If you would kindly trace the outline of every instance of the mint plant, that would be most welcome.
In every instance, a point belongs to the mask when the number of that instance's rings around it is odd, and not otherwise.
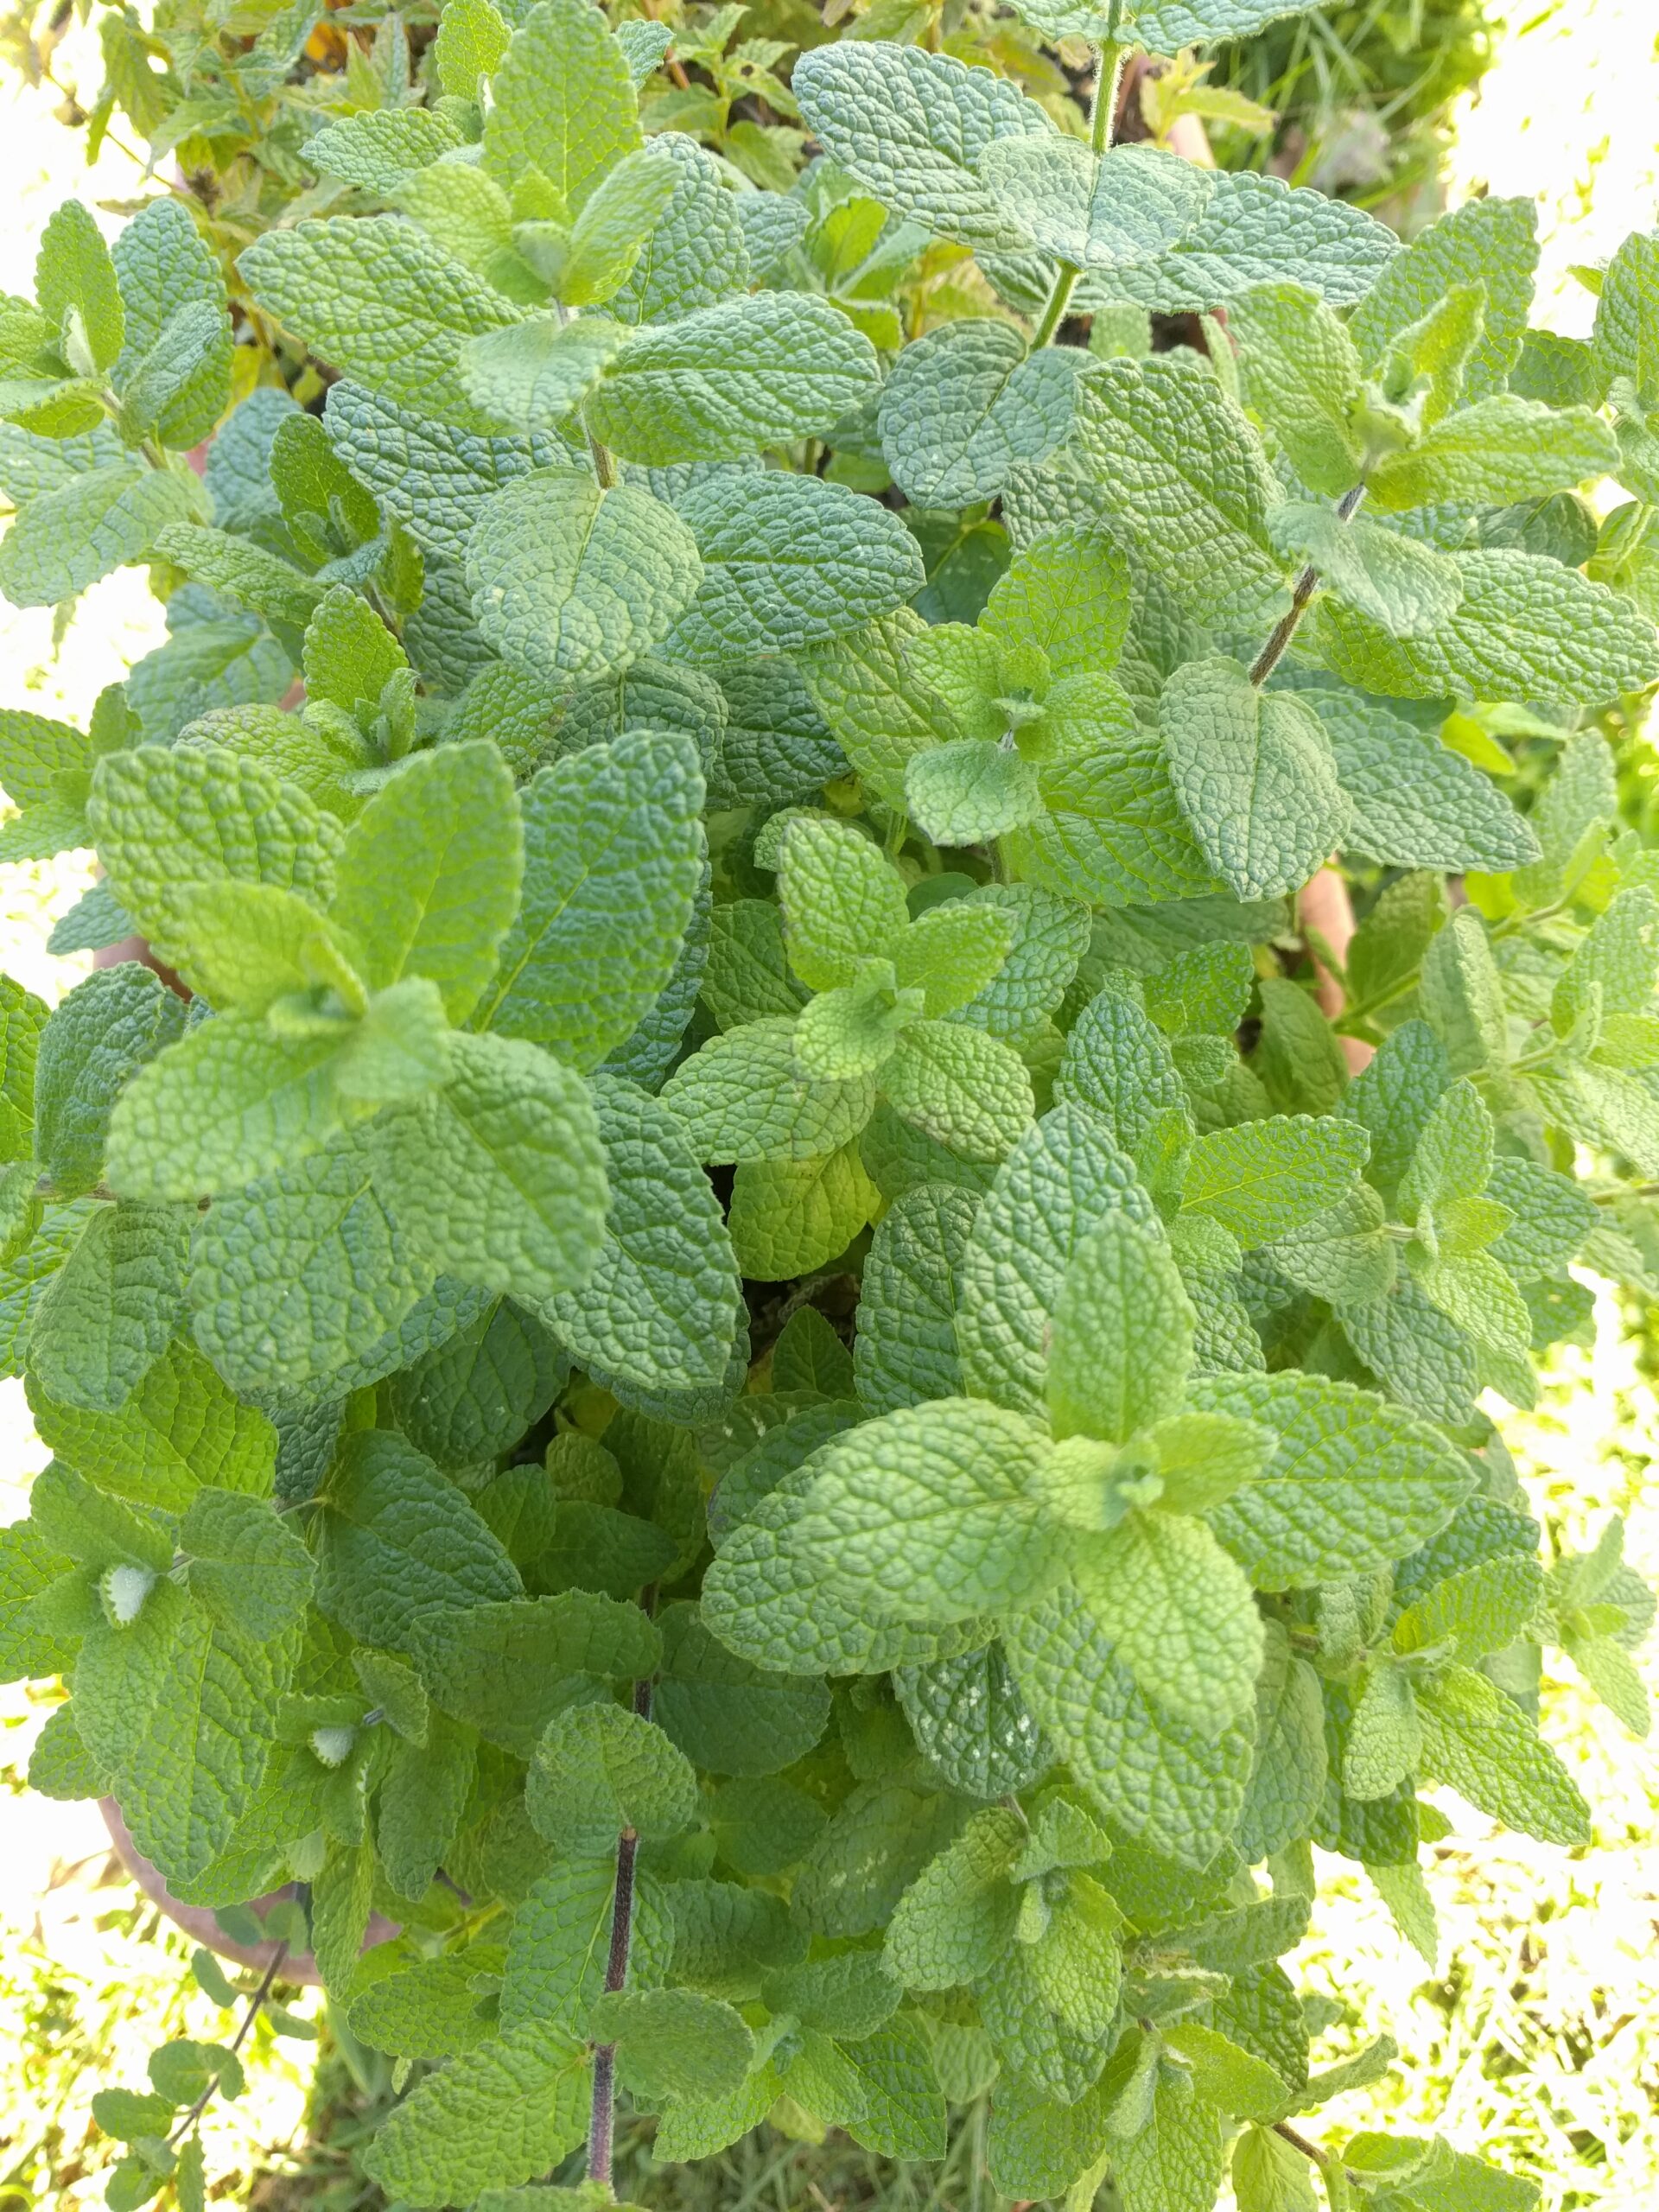
[[[1659,257],[1637,237],[1605,271],[1592,340],[1531,330],[1531,206],[1472,202],[1405,246],[1356,208],[1110,140],[1125,54],[1234,37],[1291,10],[1252,0],[1024,0],[1006,48],[832,38],[799,57],[722,14],[684,36],[569,0],[452,0],[404,73],[293,140],[316,186],[239,252],[236,296],[179,198],[146,207],[111,249],[73,202],[48,226],[34,301],[5,303],[3,589],[58,607],[122,563],[148,561],[172,634],[78,729],[22,710],[0,716],[7,859],[91,846],[102,871],[52,949],[149,948],[43,1004],[3,983],[0,1344],[54,1459],[0,1548],[0,1619],[10,1674],[63,1683],[29,1775],[50,1796],[108,1796],[178,1900],[207,1907],[279,1946],[229,2043],[166,2045],[144,2090],[102,2091],[116,2208],[205,2198],[196,2121],[297,1949],[403,2093],[363,2160],[388,2198],[417,2206],[594,2206],[613,2196],[617,2114],[645,2115],[658,2162],[709,2158],[761,2123],[927,2160],[981,2098],[994,2188],[1084,2208],[1109,2175],[1125,2212],[1208,2212],[1229,2170],[1242,2212],[1528,2206],[1536,2187],[1433,2139],[1334,2133],[1308,2115],[1392,2063],[1386,2036],[1334,2065],[1285,1966],[1317,1904],[1313,1844],[1363,1866],[1410,1943],[1437,1955],[1420,1849],[1451,1828],[1433,1784],[1528,1834],[1583,1845],[1591,1810],[1535,1725],[1541,1649],[1557,1649],[1635,1733],[1651,1601],[1610,1527],[1581,1558],[1533,1519],[1489,1408],[1534,1402],[1536,1358],[1589,1325],[1577,1263],[1659,1296],[1659,865],[1620,820],[1608,734],[1658,686]],[[1336,865],[1363,912],[1345,947],[1308,927],[1300,896]],[[1093,102],[1079,109],[1039,39],[1095,46]],[[273,339],[327,403],[247,383]],[[1205,346],[1154,351],[1152,317],[1198,316]],[[1505,733],[1529,747],[1526,811],[1504,791]],[[1630,495],[1599,524],[1585,488],[1611,476]]]

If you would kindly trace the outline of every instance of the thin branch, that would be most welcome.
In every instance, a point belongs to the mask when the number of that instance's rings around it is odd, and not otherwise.
[[[1123,71],[1130,49],[1128,42],[1119,42],[1117,36],[1123,0],[1112,0],[1105,37],[1103,41],[1090,116],[1090,145],[1096,153],[1103,153],[1113,144]]]
[[[232,2055],[238,2053],[269,1996],[289,1949],[287,1940],[280,1941],[251,1999],[246,2011],[228,2049]],[[181,2140],[198,2121],[218,2088],[219,2078],[216,2075],[178,2122],[167,2139],[170,2145]]]
[[[1063,318],[1079,272],[1074,264],[1062,260],[1058,264],[1055,278],[1032,341],[1032,352],[1040,350],[1051,342]]]
[[[1294,588],[1291,607],[1273,631],[1249,672],[1251,683],[1260,687],[1273,671],[1288,645],[1320,581],[1318,569],[1311,564],[1301,572]],[[1357,485],[1344,495],[1336,510],[1337,520],[1344,524],[1350,520],[1364,497],[1364,487]]]
[[[630,1955],[635,1894],[635,1871],[639,1839],[633,1828],[624,1828],[618,1840],[612,1926],[604,1987],[606,1994],[622,1990],[626,1984]],[[615,2044],[595,2045],[588,2153],[588,2178],[610,2190],[613,2180]],[[641,1719],[651,1719],[652,1687],[649,1678],[634,1682],[632,1710]],[[652,1591],[645,1592],[645,1609],[649,1614]]]

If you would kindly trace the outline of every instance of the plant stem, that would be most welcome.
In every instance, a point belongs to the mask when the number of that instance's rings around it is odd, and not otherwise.
[[[1052,340],[1062,320],[1079,271],[1074,264],[1062,260],[1058,264],[1054,281],[1033,339],[1031,350],[1034,352],[1046,346]]]
[[[630,1954],[635,1890],[635,1866],[639,1840],[634,1829],[623,1829],[618,1841],[612,1928],[604,1987],[607,1993],[620,1991],[626,1985]],[[614,2043],[595,2046],[588,2155],[588,2178],[609,2190],[612,2185],[614,2122]],[[641,1719],[650,1719],[652,1686],[648,1679],[635,1681],[632,1708]]]
[[[1249,671],[1251,683],[1260,687],[1277,665],[1295,632],[1319,582],[1319,571],[1311,564],[1303,570],[1294,587],[1290,609],[1275,627]],[[1364,487],[1357,485],[1344,495],[1336,511],[1338,519],[1344,524],[1351,518],[1364,497]]]
[[[1104,153],[1113,143],[1123,70],[1130,48],[1127,42],[1120,42],[1116,36],[1122,13],[1122,0],[1112,0],[1105,39],[1100,47],[1098,68],[1090,116],[1090,144],[1095,153]]]
[[[287,1941],[280,1942],[257,1987],[229,2047],[232,2054],[238,2053],[270,1993],[289,1948]],[[199,2120],[219,2086],[216,2075],[175,2126],[168,2139],[169,2145],[181,2141]]]

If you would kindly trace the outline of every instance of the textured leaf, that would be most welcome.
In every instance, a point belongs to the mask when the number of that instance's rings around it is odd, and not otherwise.
[[[526,1805],[535,1827],[569,1855],[593,1858],[611,1855],[621,1829],[629,1827],[648,1840],[671,1836],[695,1822],[697,1803],[696,1776],[688,1760],[660,1728],[637,1714],[610,1705],[582,1705],[556,1717],[537,1747],[526,1787]]]
[[[16,517],[0,549],[0,590],[19,607],[54,606],[74,597],[114,569],[142,558],[167,524],[186,520],[196,511],[197,500],[186,477],[114,462],[73,475],[62,486],[41,493]]]
[[[1386,865],[1453,870],[1478,868],[1498,872],[1530,863],[1536,852],[1535,835],[1502,791],[1467,760],[1380,704],[1348,693],[1317,691],[1307,694],[1331,741],[1338,780],[1353,811],[1344,842]]]
[[[973,175],[983,149],[997,137],[1050,133],[1048,119],[1011,84],[944,55],[882,43],[841,43],[804,54],[791,86],[804,118],[829,156],[886,206],[932,231],[973,246],[1009,247],[1023,244],[1023,235],[1001,212],[995,195]]]
[[[807,1079],[800,1073],[794,1053],[792,1021],[767,1020],[749,1023],[710,1040],[677,1069],[663,1089],[663,1103],[673,1110],[698,1158],[709,1162],[813,1159],[845,1144],[862,1129],[875,1100],[873,1079],[859,1078],[843,1082]]]
[[[124,1204],[99,1206],[39,1300],[29,1327],[29,1370],[47,1397],[72,1408],[105,1414],[118,1411],[169,1342],[181,1317],[189,1230],[188,1216],[171,1209]]]
[[[1182,1187],[1182,1210],[1215,1220],[1248,1250],[1308,1224],[1333,1210],[1351,1188],[1370,1153],[1363,1132],[1357,1125],[1330,1116],[1272,1116],[1202,1135],[1194,1142]]]
[[[592,1086],[610,1203],[596,1262],[582,1288],[564,1292],[545,1307],[548,1321],[576,1357],[608,1378],[654,1390],[694,1389],[715,1382],[724,1375],[741,1313],[737,1268],[714,1195],[672,1111],[632,1084],[606,1077]]]
[[[460,365],[467,341],[517,320],[517,309],[461,264],[448,257],[414,226],[390,217],[334,218],[269,232],[245,250],[238,266],[256,301],[334,367],[387,400],[477,431],[490,427],[463,394]]]
[[[1260,1478],[1236,1491],[1206,1516],[1223,1542],[1243,1564],[1258,1588],[1281,1588],[1351,1579],[1404,1555],[1443,1528],[1471,1486],[1466,1461],[1427,1424],[1354,1386],[1310,1376],[1205,1376],[1194,1381],[1191,1395],[1194,1405],[1238,1414],[1278,1431],[1280,1449]]]
[[[686,739],[639,731],[565,758],[538,773],[523,792],[526,887],[523,904],[502,947],[499,969],[475,1016],[478,1025],[546,1046],[588,1069],[632,1032],[667,982],[690,915],[702,865],[698,818],[702,791],[695,752]]]
[[[974,1221],[976,1207],[967,1194],[939,1186],[925,1186],[902,1195],[881,1217],[865,1262],[854,1354],[859,1397],[875,1414],[960,1395],[962,1386],[955,1324],[955,1274]]]
[[[1659,673],[1659,646],[1651,626],[1628,602],[1560,564],[1515,551],[1494,550],[1452,556],[1463,577],[1464,596],[1457,612],[1445,625],[1416,639],[1393,639],[1357,610],[1325,604],[1315,620],[1319,649],[1337,674],[1364,689],[1404,697],[1539,698],[1592,704],[1628,689],[1646,687]]]
[[[507,662],[554,690],[620,666],[663,644],[696,595],[702,572],[695,537],[675,512],[637,486],[626,485],[602,492],[591,479],[567,470],[548,470],[518,479],[491,499],[467,544],[467,569],[476,620],[486,640]]]
[[[117,1413],[105,1413],[57,1404],[34,1382],[29,1389],[30,1413],[41,1440],[102,1489],[138,1503],[182,1512],[201,1484],[263,1497],[271,1491],[276,1436],[264,1414],[238,1402],[199,1352],[184,1342],[175,1342],[150,1369]]]
[[[1029,1600],[1061,1571],[1055,1535],[1040,1503],[1040,1483],[1049,1449],[1042,1433],[1023,1417],[963,1398],[899,1409],[823,1445],[808,1465],[811,1479],[794,1541],[827,1580],[882,1591],[884,1608],[899,1618],[944,1623]]]
[[[1522,1833],[1557,1844],[1582,1844],[1589,1835],[1589,1813],[1579,1789],[1554,1752],[1538,1738],[1533,1725],[1490,1679],[1466,1668],[1456,1667],[1420,1691],[1418,1704],[1423,1728],[1423,1756],[1426,1770],[1446,1783],[1474,1805]]]
[[[1216,1734],[1160,1717],[1111,1653],[1109,1637],[1075,1586],[1066,1586],[1014,1619],[1006,1637],[1009,1660],[1028,1706],[1083,1789],[1119,1825],[1183,1866],[1207,1866],[1236,1823],[1250,1770],[1254,1714]]]
[[[1283,603],[1278,558],[1268,548],[1263,522],[1272,495],[1264,455],[1245,417],[1211,378],[1193,374],[1172,358],[1147,363],[1106,362],[1077,378],[1076,429],[1065,457],[1100,493],[1140,556],[1197,620],[1236,627],[1269,624]]]
[[[902,491],[917,504],[957,509],[997,494],[1016,463],[1040,463],[1061,443],[1071,426],[1074,370],[1065,349],[1048,348],[1028,355],[1017,333],[999,320],[969,319],[946,323],[904,350],[882,390],[879,418],[883,454]],[[1071,142],[1033,138],[1032,144],[1063,146]]]
[[[632,83],[623,52],[602,19],[577,0],[543,0],[522,20],[492,83],[493,99],[484,143],[484,167],[507,186],[532,167],[544,176],[561,206],[575,213],[615,160],[642,143]]]
[[[486,2189],[526,2182],[554,2164],[581,2140],[588,2123],[589,2058],[587,2047],[563,2031],[540,2021],[529,2021],[451,2060],[423,2080],[383,2124],[365,2162],[373,2178],[390,2194],[414,2202],[471,2202]]]
[[[1389,345],[1440,302],[1452,285],[1483,283],[1486,296],[1482,330],[1465,372],[1464,397],[1471,402],[1501,390],[1517,354],[1531,304],[1537,253],[1535,207],[1531,200],[1488,198],[1471,200],[1434,223],[1405,251],[1395,256],[1360,305],[1350,327],[1368,366],[1381,360]]]
[[[1047,1394],[1056,1437],[1079,1433],[1119,1443],[1180,1406],[1192,1354],[1193,1316],[1176,1266],[1162,1237],[1123,1211],[1109,1212],[1077,1245],[1065,1268],[1050,1328]]]
[[[1295,694],[1262,693],[1239,662],[1217,658],[1189,663],[1172,676],[1160,697],[1159,715],[1177,800],[1206,860],[1240,899],[1262,898],[1295,889],[1307,880],[1342,841],[1350,817],[1328,741],[1317,715]]]
[[[807,436],[821,436],[855,408],[876,383],[875,353],[868,339],[825,302],[777,291],[708,308],[637,337],[612,366],[587,406],[587,418],[595,435],[628,461],[652,464],[734,458]]]
[[[432,1269],[534,1300],[550,1299],[588,1280],[601,1249],[607,1185],[599,1130],[587,1084],[561,1063],[533,1046],[505,1039],[456,1037],[453,1077],[444,1090],[416,1106],[378,1121],[371,1141],[376,1184],[405,1236],[428,1257]]]
[[[903,605],[924,583],[923,564],[915,539],[894,514],[840,485],[776,471],[709,480],[682,500],[678,513],[696,541],[702,563],[702,585],[670,641],[670,651],[697,663],[714,663],[747,652],[787,652],[843,634]]]

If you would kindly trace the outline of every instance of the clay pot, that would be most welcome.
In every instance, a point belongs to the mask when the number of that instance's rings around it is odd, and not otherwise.
[[[104,1797],[98,1802],[117,1855],[137,1885],[169,1919],[204,1948],[241,1967],[261,1972],[270,1966],[277,1946],[272,1942],[255,1945],[236,1942],[225,1934],[211,1909],[181,1904],[172,1896],[160,1871],[138,1851],[114,1798]],[[321,1978],[309,1952],[289,1952],[281,1967],[281,1980],[306,1986],[321,1986]],[[366,1949],[391,1939],[400,1932],[398,1926],[378,1913],[371,1916],[363,1946]],[[251,1908],[261,1918],[274,1906],[296,1896],[296,1885],[290,1884],[252,1901]]]

